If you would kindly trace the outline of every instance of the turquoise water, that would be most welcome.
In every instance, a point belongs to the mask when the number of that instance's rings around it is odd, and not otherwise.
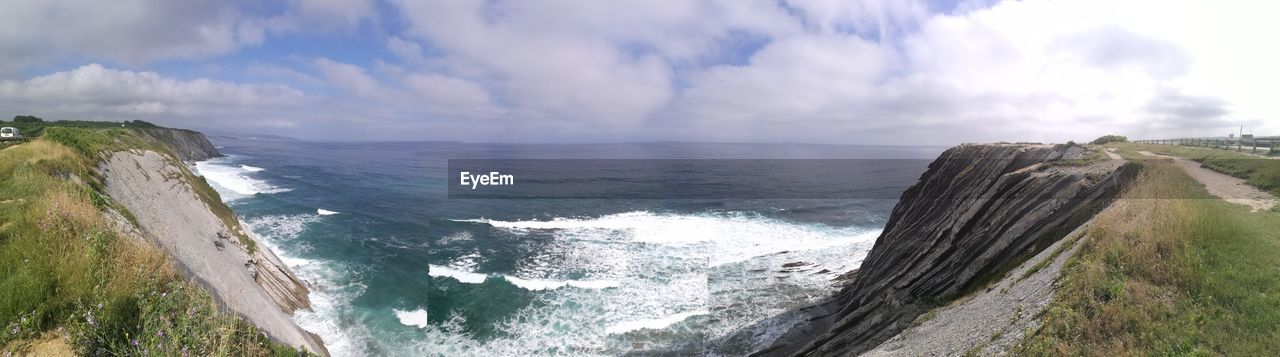
[[[695,354],[738,354],[764,346],[789,322],[764,319],[834,292],[830,278],[858,266],[886,220],[898,194],[914,181],[942,148],[667,143],[567,145],[424,143],[335,143],[230,140],[214,142],[227,157],[199,163],[197,167],[249,227],[281,256],[312,288],[313,309],[294,316],[301,326],[321,336],[334,355],[614,355],[640,350]],[[603,158],[607,159],[768,158],[853,158],[881,173],[859,185],[877,194],[868,199],[814,200],[763,199],[571,200],[470,200],[446,198],[446,158]],[[745,340],[725,337],[746,326],[764,327]]]

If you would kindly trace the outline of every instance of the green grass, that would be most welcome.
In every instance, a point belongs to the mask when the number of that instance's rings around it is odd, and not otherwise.
[[[1064,269],[1054,301],[1043,311],[1041,327],[1027,336],[1013,353],[1024,355],[1271,355],[1280,350],[1280,268],[1280,215],[1270,212],[1251,213],[1246,207],[1211,198],[1200,185],[1169,161],[1141,160],[1142,172],[1120,201],[1096,217],[1079,250]],[[1125,157],[1133,158],[1140,147],[1122,146]],[[1154,197],[1188,197],[1184,199],[1150,199]]]
[[[43,334],[61,328],[79,354],[139,355],[294,355],[293,348],[272,343],[255,327],[234,316],[217,312],[212,298],[200,288],[183,280],[166,255],[155,246],[120,236],[101,213],[108,206],[129,217],[129,213],[93,186],[98,149],[127,144],[129,137],[114,137],[108,132],[77,129],[58,134],[62,128],[47,128],[48,137],[0,149],[0,349],[21,353]]]
[[[1180,157],[1199,162],[1206,168],[1243,179],[1249,184],[1275,195],[1280,196],[1280,159],[1265,158],[1229,150],[1199,147],[1145,144],[1112,144],[1116,148],[1134,152],[1143,150]]]
[[[95,130],[119,128],[130,129],[135,129],[158,128],[156,125],[142,121],[131,121],[117,122],[95,121],[63,120],[59,121],[22,122],[12,121],[0,121],[0,127],[16,127],[22,135],[28,138],[35,138],[44,135],[44,130],[51,127],[76,128],[95,129]]]
[[[178,156],[163,144],[149,141],[134,132],[141,129],[123,129],[109,126],[105,129],[89,129],[82,127],[49,127],[44,130],[43,139],[55,142],[74,149],[82,156],[94,162],[103,159],[102,154],[107,152],[137,149],[156,151],[170,158],[175,166],[180,168],[183,180],[189,183],[201,200],[231,230],[231,234],[252,254],[257,250],[256,242],[241,232],[242,228],[233,211],[223,203],[219,195],[204,178],[193,174],[182,163],[175,159]],[[101,177],[90,168],[77,173],[90,180],[91,184],[94,188],[100,188]]]

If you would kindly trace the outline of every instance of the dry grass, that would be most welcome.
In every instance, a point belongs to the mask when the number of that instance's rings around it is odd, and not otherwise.
[[[79,150],[42,139],[0,150],[0,228],[0,307],[0,345],[10,352],[28,352],[40,346],[45,334],[62,328],[78,353],[120,355],[294,355],[293,349],[272,343],[253,326],[236,317],[218,312],[209,294],[182,279],[167,256],[158,247],[119,236],[102,214],[103,207],[114,204],[92,186],[92,159]]]
[[[1268,355],[1280,350],[1280,273],[1274,266],[1280,259],[1280,216],[1273,213],[1249,213],[1246,209],[1212,198],[1192,179],[1171,163],[1155,160],[1144,161],[1142,173],[1120,201],[1097,217],[1079,252],[1065,268],[1055,301],[1045,311],[1041,328],[1025,338],[1018,350],[1020,354],[1043,355]]]

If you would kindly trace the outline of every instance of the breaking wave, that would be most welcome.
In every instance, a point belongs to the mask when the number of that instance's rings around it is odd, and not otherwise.
[[[270,194],[290,191],[290,189],[272,185],[261,179],[255,178],[253,174],[263,171],[263,169],[246,165],[236,165],[228,158],[216,158],[211,160],[196,162],[196,171],[208,181],[214,189],[218,191],[225,200],[233,200],[260,194]]]

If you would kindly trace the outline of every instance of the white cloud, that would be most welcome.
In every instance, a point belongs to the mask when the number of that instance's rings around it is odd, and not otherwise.
[[[412,120],[422,122],[437,122],[464,119],[493,119],[505,113],[493,104],[487,89],[473,81],[427,71],[416,72],[393,66],[383,69],[385,76],[375,76],[362,67],[325,58],[318,58],[312,62],[323,75],[327,84],[355,97],[343,99],[344,103],[337,105],[353,112],[348,117],[384,119]]]
[[[465,80],[432,73],[410,74],[404,80],[404,85],[423,100],[426,107],[458,114],[489,116],[495,115],[491,100],[487,91],[477,83]]]
[[[746,66],[720,65],[698,72],[691,77],[692,87],[685,92],[678,112],[671,114],[683,120],[692,120],[706,126],[728,125],[777,133],[771,123],[791,123],[798,120],[832,122],[858,119],[860,100],[873,96],[878,82],[892,66],[893,55],[884,48],[855,36],[845,35],[824,35],[795,37],[774,42],[753,55]]]
[[[1199,4],[1159,2],[1026,1],[1002,3],[988,9],[914,19],[916,11],[894,10],[873,19],[895,19],[887,23],[914,23],[914,29],[892,41],[868,42],[827,31],[811,31],[769,44],[742,66],[713,66],[690,75],[691,87],[668,115],[669,133],[685,132],[762,140],[814,140],[832,142],[902,142],[1026,140],[1060,141],[1085,139],[1108,131],[1140,136],[1217,135],[1234,125],[1252,123],[1262,130],[1278,130],[1275,106],[1244,106],[1263,92],[1257,84],[1277,81],[1274,64],[1275,54],[1241,38],[1257,38],[1261,28],[1277,28],[1259,19],[1237,33],[1218,33],[1209,40],[1204,37],[1224,19],[1205,13]],[[867,9],[867,3],[831,3],[818,1],[795,5],[826,17],[805,20],[812,23],[863,23],[867,16],[834,9],[836,5]],[[1205,60],[1225,58],[1249,58],[1231,63]],[[1233,10],[1227,21],[1240,19]],[[1238,82],[1220,85],[1231,77]],[[1205,41],[1216,45],[1206,50]]]
[[[255,44],[262,41],[262,29],[254,21],[247,21],[234,3],[212,0],[179,1],[149,0],[125,0],[108,2],[73,0],[50,1],[30,0],[0,1],[0,53],[6,54],[0,64],[0,76],[47,60],[67,56],[84,56],[136,64],[140,64],[159,59],[184,58],[197,58],[227,53],[246,44]]]
[[[669,104],[676,94],[675,65],[702,60],[717,54],[722,41],[731,39],[735,31],[766,36],[796,31],[795,25],[782,10],[767,2],[676,2],[654,7],[652,2],[630,1],[601,3],[562,1],[525,2],[521,1],[471,1],[425,2],[403,1],[398,3],[410,25],[406,35],[424,41],[445,54],[437,60],[440,66],[463,76],[480,78],[520,113],[537,117],[593,123],[613,123],[623,128],[638,125]],[[398,54],[410,50],[403,42],[392,41],[392,47]]]
[[[350,30],[358,27],[361,23],[376,20],[376,5],[374,0],[285,0],[285,11],[277,15],[264,17],[260,20],[262,26],[273,33],[284,34],[299,32],[317,32],[321,30]]]
[[[315,33],[327,29],[349,29],[376,17],[375,0],[285,0],[281,10],[267,2],[208,0],[118,0],[106,2],[87,0],[14,0],[0,2],[0,53],[6,54],[0,62],[0,79],[51,60],[70,57],[140,66],[159,60],[180,59],[203,59],[231,53],[244,47],[261,44],[271,34],[283,35],[304,31]]]
[[[301,104],[305,98],[300,91],[282,85],[242,84],[206,79],[181,80],[163,76],[153,72],[139,72],[110,69],[97,64],[89,64],[78,68],[20,81],[12,80],[0,81],[0,102],[4,107],[60,119],[145,119],[166,118],[165,122],[179,122],[186,118],[190,120],[202,120],[243,114],[247,112],[265,112],[278,108],[292,107]],[[252,121],[251,116],[239,120]]]
[[[328,82],[340,88],[353,95],[364,97],[374,97],[386,95],[377,80],[371,76],[361,67],[351,64],[338,62],[325,58],[319,58],[314,61],[315,66],[321,71]]]
[[[251,78],[289,83],[296,87],[237,83],[207,79],[181,80],[152,73],[114,70],[94,65],[0,85],[6,103],[58,113],[218,118],[220,113],[260,119],[264,126],[307,130],[302,123],[350,120],[377,124],[373,137],[479,140],[749,140],[860,143],[923,143],[1008,140],[1076,141],[1107,132],[1154,136],[1221,134],[1231,125],[1252,124],[1261,132],[1280,132],[1280,111],[1266,86],[1280,81],[1280,51],[1266,45],[1280,28],[1270,17],[1280,5],[1259,2],[1107,1],[1090,0],[1001,2],[989,7],[977,0],[941,10],[918,1],[718,0],[655,3],[650,1],[490,0],[428,1],[391,0],[385,9],[372,0],[283,0],[282,6],[202,1],[179,3],[127,0],[105,6],[95,3],[17,1],[0,3],[0,51],[11,57],[0,62],[0,77],[54,60],[101,59],[137,67],[162,59],[212,58],[251,45],[294,35],[348,31],[385,47],[386,59],[378,53],[299,54],[251,60],[246,72]],[[399,12],[394,19],[380,17],[387,10]]]

